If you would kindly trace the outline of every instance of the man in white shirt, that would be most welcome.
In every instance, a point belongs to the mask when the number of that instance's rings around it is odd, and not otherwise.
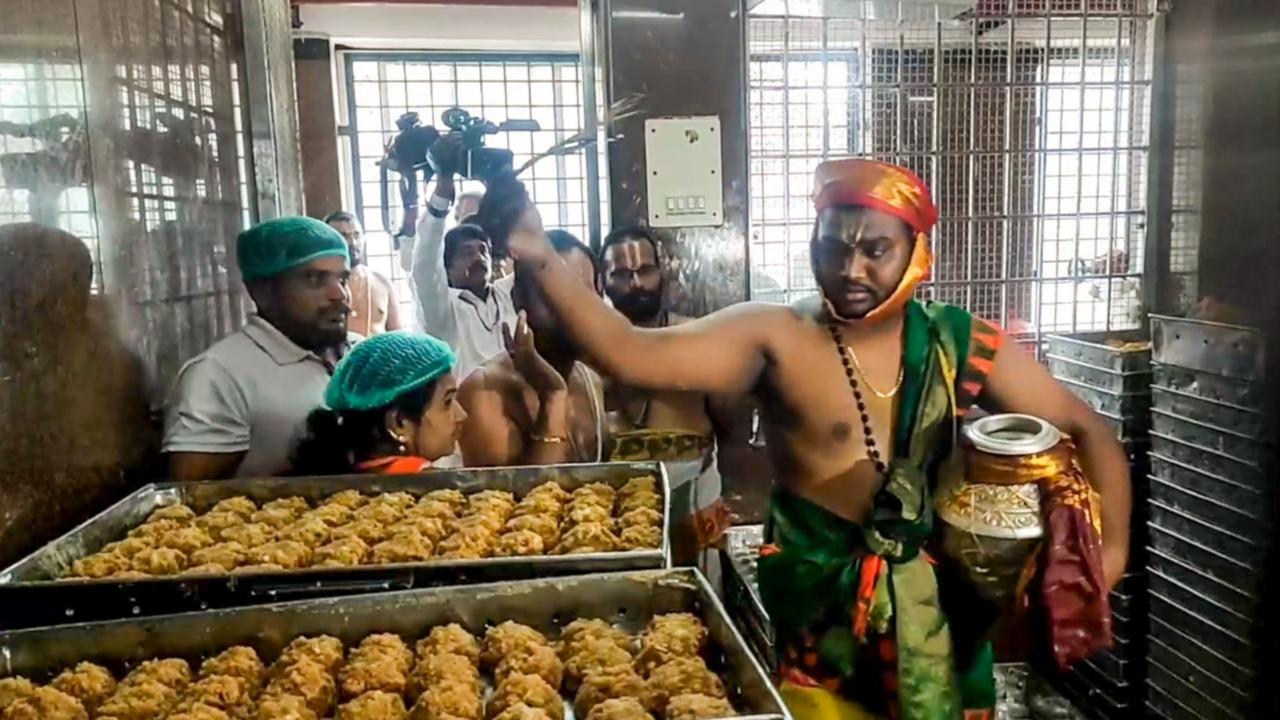
[[[472,371],[505,350],[502,331],[504,322],[514,329],[516,315],[511,296],[511,280],[492,281],[491,241],[482,229],[474,225],[460,225],[445,233],[444,225],[455,196],[453,173],[442,171],[437,174],[435,189],[419,224],[412,254],[411,274],[423,330],[445,341],[453,348],[457,358],[455,373],[460,382]]]
[[[167,408],[163,449],[167,456],[170,480],[192,480],[271,476],[286,473],[294,447],[304,434],[307,415],[320,404],[332,369],[353,338],[348,334],[350,260],[347,243],[335,229],[313,218],[292,217],[268,221],[242,233],[237,239],[237,258],[245,285],[258,310],[243,328],[216,343],[180,370]]]

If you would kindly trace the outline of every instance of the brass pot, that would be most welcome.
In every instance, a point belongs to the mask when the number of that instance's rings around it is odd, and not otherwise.
[[[1003,607],[1012,601],[1024,569],[1044,534],[1040,485],[1035,482],[1010,483],[1006,477],[982,477],[983,456],[1030,456],[1047,451],[1061,441],[1061,433],[1046,421],[1027,415],[1004,414],[984,417],[965,426],[963,447],[944,468],[939,481],[935,505],[941,524],[941,543],[943,552],[961,563],[970,579],[982,595]]]

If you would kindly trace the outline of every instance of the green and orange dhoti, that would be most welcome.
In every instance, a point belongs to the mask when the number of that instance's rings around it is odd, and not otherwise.
[[[953,306],[913,301],[906,303],[903,348],[904,377],[894,429],[895,453],[869,522],[859,526],[782,489],[775,490],[759,564],[759,592],[775,628],[782,694],[799,720],[873,718],[909,720],[950,720],[994,717],[995,699],[992,650],[986,636],[998,610],[964,585],[956,568],[944,557],[931,558],[926,549],[934,534],[932,491],[938,469],[954,448],[958,420],[980,394],[1003,335],[996,328]]]

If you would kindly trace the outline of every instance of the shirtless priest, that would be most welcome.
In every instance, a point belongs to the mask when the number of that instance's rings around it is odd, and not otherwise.
[[[1108,427],[997,328],[956,307],[913,299],[914,289],[930,272],[929,234],[938,215],[924,183],[905,168],[866,160],[835,160],[818,166],[813,200],[817,214],[810,255],[820,297],[790,306],[746,302],[682,325],[659,329],[639,328],[607,306],[562,263],[548,242],[538,216],[515,183],[490,186],[485,201],[493,213],[509,207],[508,245],[520,275],[533,275],[564,329],[601,373],[631,387],[717,394],[754,393],[760,401],[776,482],[770,509],[771,554],[760,559],[760,590],[776,627],[784,696],[796,717],[893,717],[911,720],[992,717],[994,702],[990,644],[972,627],[981,623],[938,594],[946,563],[935,565],[923,550],[934,515],[929,493],[937,468],[950,452],[954,422],[977,404],[987,410],[1025,413],[1045,419],[1072,437],[1085,474],[1101,497],[1101,593],[1121,579],[1126,564],[1131,500],[1126,455]],[[871,629],[851,621],[862,602],[873,606]]]

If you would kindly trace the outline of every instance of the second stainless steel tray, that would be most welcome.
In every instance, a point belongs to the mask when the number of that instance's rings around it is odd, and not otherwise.
[[[1052,334],[1045,337],[1048,354],[1120,372],[1150,372],[1151,346],[1146,331],[1130,331],[1060,335]]]
[[[1200,398],[1228,404],[1256,411],[1261,406],[1262,400],[1259,383],[1232,379],[1206,372],[1153,363],[1153,386],[1169,389]]]
[[[1266,454],[1266,448],[1258,440],[1198,421],[1171,414],[1163,410],[1152,409],[1152,434],[1164,437],[1169,437],[1187,444],[1202,448],[1254,465],[1261,465]]]
[[[1053,376],[1065,387],[1092,409],[1114,418],[1129,419],[1144,416],[1149,412],[1151,401],[1149,388],[1134,392],[1118,392],[1100,388],[1055,375]]]
[[[1153,347],[1152,358],[1154,362],[1223,376],[1240,380],[1253,381],[1261,379],[1264,365],[1263,336],[1258,330],[1248,327],[1191,319],[1154,315],[1150,316]]]
[[[1091,387],[1117,393],[1145,393],[1149,389],[1152,374],[1149,365],[1134,371],[1119,371],[1064,357],[1046,354],[1045,358],[1054,377],[1073,381]]]
[[[1171,459],[1199,471],[1230,479],[1239,484],[1257,489],[1261,493],[1267,486],[1266,475],[1260,465],[1227,455],[1207,447],[1203,447],[1172,436],[1153,431],[1151,435],[1151,450],[1154,454]]]
[[[1239,483],[1235,480],[1204,471],[1153,452],[1150,456],[1150,469],[1151,475],[1178,488],[1212,498],[1216,501],[1252,517],[1264,518],[1268,507],[1264,494],[1258,488]]]
[[[702,575],[693,568],[577,576],[455,588],[443,588],[273,604],[233,609],[0,633],[0,677],[22,675],[38,682],[80,661],[91,661],[118,670],[152,657],[203,658],[232,645],[249,645],[265,659],[275,658],[290,640],[301,635],[334,635],[350,646],[372,633],[395,633],[409,640],[423,636],[433,626],[455,622],[480,635],[488,627],[507,620],[524,623],[554,638],[562,627],[577,618],[602,618],[629,632],[637,632],[657,613],[692,612],[700,617],[708,630],[714,651],[707,657],[708,665],[723,676],[731,701],[743,717],[784,719],[790,717],[760,664],[755,660]]]
[[[1264,418],[1262,414],[1254,410],[1200,397],[1190,393],[1158,386],[1152,386],[1152,408],[1175,416],[1194,419],[1205,424],[1254,439],[1259,439],[1264,430]]]
[[[760,547],[763,542],[763,525],[745,525],[730,528],[726,533],[722,552],[725,568],[725,594],[727,607],[765,663],[771,666],[775,662],[776,650],[775,638],[771,621],[763,605],[758,589],[757,560]]]
[[[669,485],[665,470],[660,463],[606,463],[556,466],[453,470],[401,476],[363,475],[160,484],[145,486],[75,529],[0,573],[0,629],[161,614],[310,597],[609,571],[668,567],[670,514]],[[245,495],[259,503],[282,497],[301,496],[313,502],[343,490],[356,489],[367,494],[403,491],[418,494],[438,488],[455,488],[467,493],[487,489],[509,490],[519,496],[543,482],[554,481],[571,490],[596,481],[620,488],[628,479],[642,475],[657,476],[663,498],[662,545],[656,549],[605,553],[419,562],[213,576],[166,576],[124,581],[109,579],[61,579],[73,562],[122,537],[158,507],[182,502],[201,512],[224,498]]]

